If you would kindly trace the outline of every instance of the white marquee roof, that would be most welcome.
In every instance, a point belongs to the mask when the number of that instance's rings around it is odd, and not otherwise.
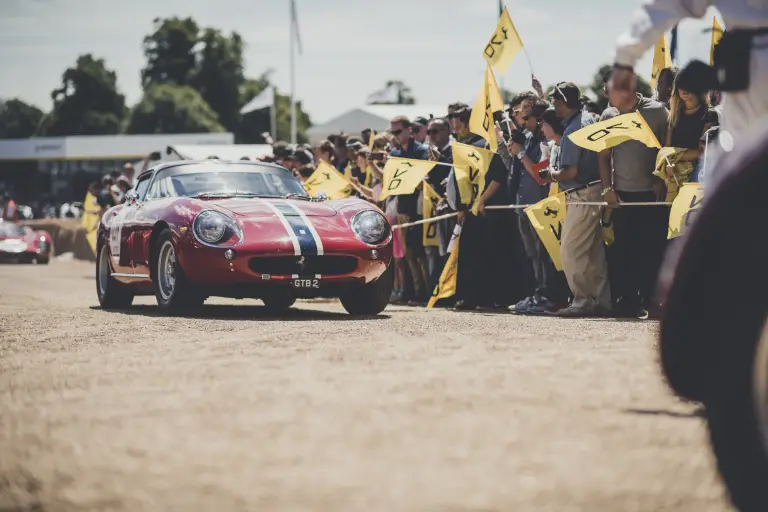
[[[311,144],[317,143],[331,134],[342,132],[358,134],[364,129],[371,128],[377,131],[383,131],[389,127],[389,121],[396,116],[403,115],[411,119],[420,116],[428,118],[431,113],[435,118],[447,115],[447,105],[442,104],[436,105],[422,104],[415,105],[365,105],[355,108],[335,117],[324,123],[309,128],[307,132]]]

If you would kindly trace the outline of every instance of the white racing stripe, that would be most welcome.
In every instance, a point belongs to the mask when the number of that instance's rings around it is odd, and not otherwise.
[[[294,248],[294,254],[298,256],[301,255],[301,250],[298,238],[297,237],[288,221],[282,213],[270,202],[266,200],[266,202],[280,220],[289,236],[291,240],[292,244]]]
[[[296,211],[305,223],[313,237],[317,248],[317,255],[319,256],[324,254],[324,249],[322,241],[313,224],[307,216],[302,212],[300,208],[288,201],[284,203],[288,205],[295,211]]]

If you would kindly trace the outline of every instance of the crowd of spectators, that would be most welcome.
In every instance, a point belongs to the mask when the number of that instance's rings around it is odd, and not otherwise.
[[[392,303],[426,305],[452,250],[459,250],[456,295],[436,304],[462,310],[499,310],[522,314],[570,317],[614,316],[647,318],[655,316],[654,287],[667,243],[668,206],[619,207],[629,202],[668,202],[684,182],[696,181],[702,170],[702,153],[706,138],[715,139],[719,122],[719,94],[706,89],[706,70],[695,62],[683,69],[668,68],[661,71],[653,99],[636,93],[631,103],[610,106],[603,111],[572,82],[559,82],[547,95],[535,78],[530,92],[518,94],[510,101],[503,120],[496,125],[499,144],[479,193],[477,215],[450,199],[452,168],[437,164],[424,179],[441,197],[436,214],[456,212],[454,217],[437,221],[438,247],[423,246],[423,224],[395,230],[394,245],[396,277]],[[488,149],[488,142],[468,129],[472,109],[462,102],[449,105],[445,112],[418,118],[394,117],[387,131],[373,134],[373,145],[369,145],[371,129],[358,134],[336,134],[313,146],[275,143],[273,160],[291,170],[302,182],[311,176],[319,161],[327,162],[349,178],[355,194],[379,205],[393,225],[423,220],[423,185],[412,194],[391,196],[379,202],[384,167],[389,156],[452,163],[451,145],[456,142]],[[666,164],[656,167],[659,150],[631,140],[599,153],[576,146],[567,135],[593,123],[631,112],[640,112],[663,147]],[[562,271],[558,271],[524,210],[491,208],[506,205],[531,205],[547,197],[555,184],[566,193],[568,204],[561,239]],[[606,244],[602,235],[606,226],[613,226],[612,244]],[[608,75],[604,77],[606,96],[610,82]],[[604,203],[599,206],[572,203]]]

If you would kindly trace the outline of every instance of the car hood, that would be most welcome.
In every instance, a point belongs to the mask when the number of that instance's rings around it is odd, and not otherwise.
[[[246,198],[227,198],[206,201],[206,204],[212,204],[223,210],[227,210],[238,216],[257,217],[271,217],[275,215],[275,207],[279,207],[282,204],[287,204],[297,209],[308,217],[332,217],[338,214],[336,209],[326,202],[311,202],[302,200],[282,199]]]

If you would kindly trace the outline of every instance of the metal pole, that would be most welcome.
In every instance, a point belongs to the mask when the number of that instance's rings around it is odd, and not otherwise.
[[[273,94],[273,101],[270,107],[271,127],[270,125],[271,130],[271,134],[274,142],[278,141],[277,133],[276,114],[276,87],[272,86]]]
[[[295,105],[295,72],[294,53],[295,29],[293,5],[291,1],[291,6],[290,23],[291,27],[290,32],[290,77],[291,99],[291,143],[296,145],[297,139],[296,114]]]

